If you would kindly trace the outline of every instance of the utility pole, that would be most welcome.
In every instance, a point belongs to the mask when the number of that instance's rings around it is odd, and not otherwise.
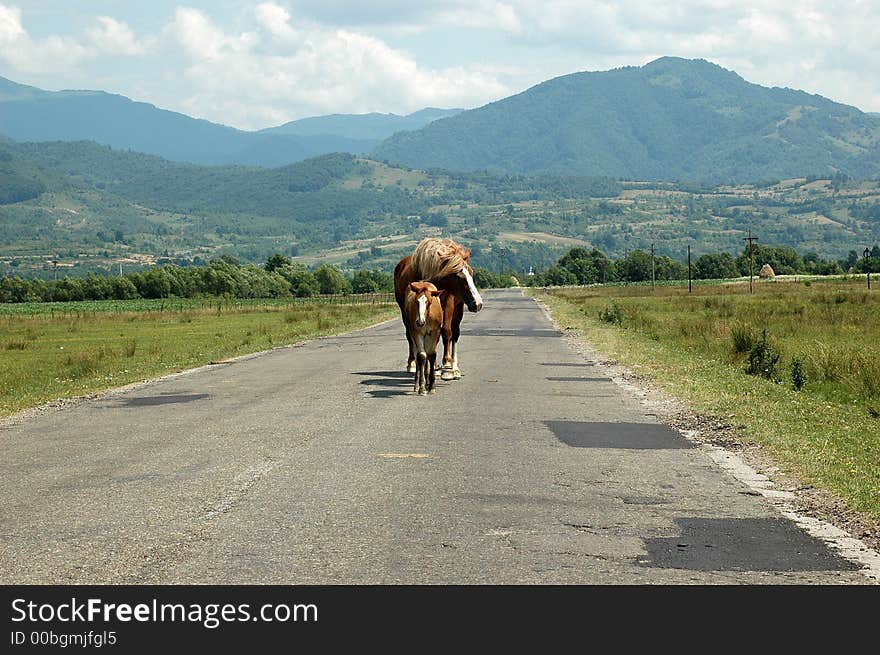
[[[749,242],[748,243],[750,264],[749,267],[749,287],[750,293],[753,293],[753,270],[754,266],[753,257],[753,241],[758,241],[757,237],[752,237],[750,229],[747,237],[742,240]]]
[[[57,280],[57,272],[58,260],[52,260],[53,268],[53,280]]]
[[[870,292],[871,286],[871,262],[867,260],[871,257],[871,250],[866,247],[863,254],[866,263],[867,277],[867,287]]]
[[[687,247],[688,255],[688,283],[689,293],[692,293],[692,286],[691,263],[691,247],[689,243]]]
[[[651,254],[652,274],[652,291],[656,290],[655,289],[655,250],[653,242],[650,249]]]

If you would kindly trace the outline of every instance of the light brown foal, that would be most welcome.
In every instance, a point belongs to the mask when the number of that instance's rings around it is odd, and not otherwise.
[[[440,301],[441,292],[432,282],[416,281],[408,285],[403,312],[407,326],[407,333],[410,340],[411,350],[416,356],[416,366],[414,386],[413,390],[422,395],[434,392],[435,380],[436,352],[443,321],[443,311]]]

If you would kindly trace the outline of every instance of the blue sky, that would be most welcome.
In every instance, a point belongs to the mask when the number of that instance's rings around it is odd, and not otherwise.
[[[803,89],[870,111],[880,111],[880,1],[743,2],[704,0],[606,2],[599,0],[370,0],[173,1],[129,2],[117,0],[0,0],[0,76],[47,89],[80,88],[103,89],[198,117],[253,130],[320,113],[411,112],[427,106],[471,108],[511,95],[549,78],[573,72],[643,64],[662,55],[709,59],[759,84]]]

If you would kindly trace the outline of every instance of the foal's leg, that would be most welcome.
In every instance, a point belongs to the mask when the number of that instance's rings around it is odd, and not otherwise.
[[[428,361],[426,353],[423,351],[418,352],[417,365],[418,395],[426,395]]]
[[[413,391],[418,392],[419,388],[420,378],[421,372],[418,357],[413,363],[414,382]],[[415,351],[418,345],[415,342],[415,336],[413,336],[410,342],[411,353]]]

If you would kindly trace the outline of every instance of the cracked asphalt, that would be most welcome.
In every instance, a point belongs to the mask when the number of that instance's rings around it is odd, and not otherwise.
[[[465,317],[460,345],[461,381],[439,382],[435,396],[413,395],[411,376],[403,371],[407,348],[399,321],[192,371],[39,414],[0,428],[0,583],[461,584],[675,584],[679,583],[866,584],[855,566],[781,517],[771,505],[714,464],[703,450],[657,422],[598,362],[585,359],[569,346],[535,302],[515,290],[486,292],[483,312]]]

